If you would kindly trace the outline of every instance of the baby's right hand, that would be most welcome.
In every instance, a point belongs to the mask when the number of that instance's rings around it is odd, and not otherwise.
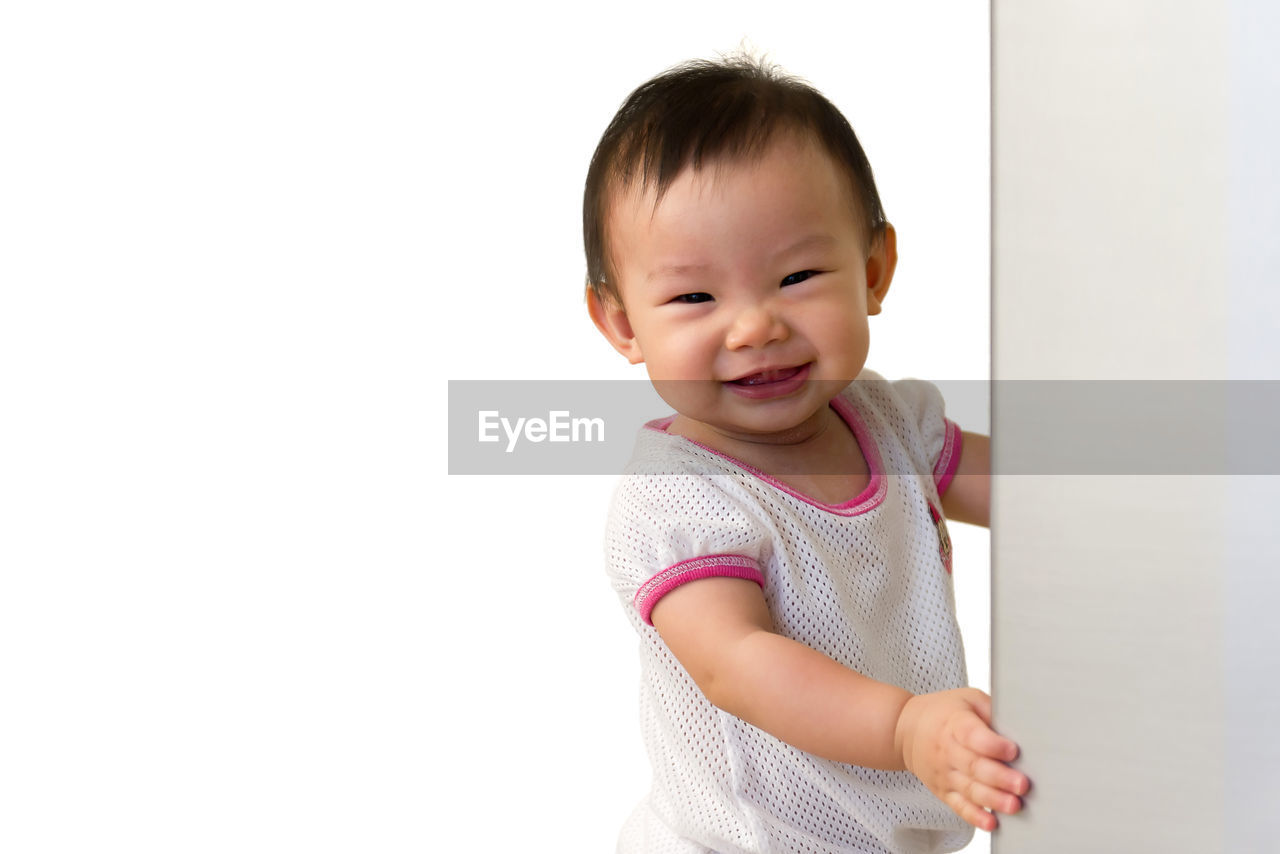
[[[991,703],[989,696],[975,688],[962,689],[912,696],[899,715],[895,735],[895,745],[902,755],[905,765],[938,797],[967,822],[980,829],[991,831],[999,824],[991,811],[1013,814],[1022,808],[1021,796],[1030,788],[1028,777],[1005,764],[1016,758],[1018,749],[1015,743],[995,733],[990,727]]]

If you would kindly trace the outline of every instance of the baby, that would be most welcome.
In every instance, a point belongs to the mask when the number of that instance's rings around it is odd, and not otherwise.
[[[607,340],[632,363],[644,363],[654,387],[676,414],[646,425],[614,501],[607,534],[608,572],[642,641],[642,724],[654,775],[651,791],[621,831],[620,852],[934,852],[961,849],[976,828],[994,829],[995,812],[1016,813],[1030,782],[1010,765],[1018,747],[990,729],[990,699],[967,684],[953,600],[946,518],[986,525],[989,505],[988,441],[947,421],[937,389],[918,380],[889,383],[866,371],[870,316],[880,312],[896,265],[895,232],[884,216],[868,162],[848,122],[820,93],[754,59],[682,64],[639,87],[618,111],[596,150],[587,178],[584,213],[589,315]]]

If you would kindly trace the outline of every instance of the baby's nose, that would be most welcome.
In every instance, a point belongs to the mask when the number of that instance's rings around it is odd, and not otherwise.
[[[732,350],[746,347],[759,348],[776,341],[784,340],[788,334],[786,325],[782,317],[767,304],[755,304],[743,308],[736,313],[725,340],[726,347]]]

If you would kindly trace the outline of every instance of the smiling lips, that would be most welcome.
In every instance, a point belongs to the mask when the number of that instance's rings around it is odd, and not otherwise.
[[[738,394],[753,399],[767,399],[789,395],[800,389],[808,378],[810,363],[796,367],[769,369],[726,382],[725,385]]]

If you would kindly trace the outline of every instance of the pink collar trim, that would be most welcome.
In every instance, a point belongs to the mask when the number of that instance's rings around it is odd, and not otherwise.
[[[842,396],[837,396],[829,404],[849,427],[853,433],[869,468],[870,478],[868,485],[858,496],[840,504],[829,504],[815,500],[773,477],[728,455],[686,437],[668,433],[667,429],[676,417],[672,415],[646,423],[644,427],[699,447],[787,494],[812,506],[837,515],[854,516],[868,512],[881,504],[887,492],[887,484],[877,445],[853,406]]]

